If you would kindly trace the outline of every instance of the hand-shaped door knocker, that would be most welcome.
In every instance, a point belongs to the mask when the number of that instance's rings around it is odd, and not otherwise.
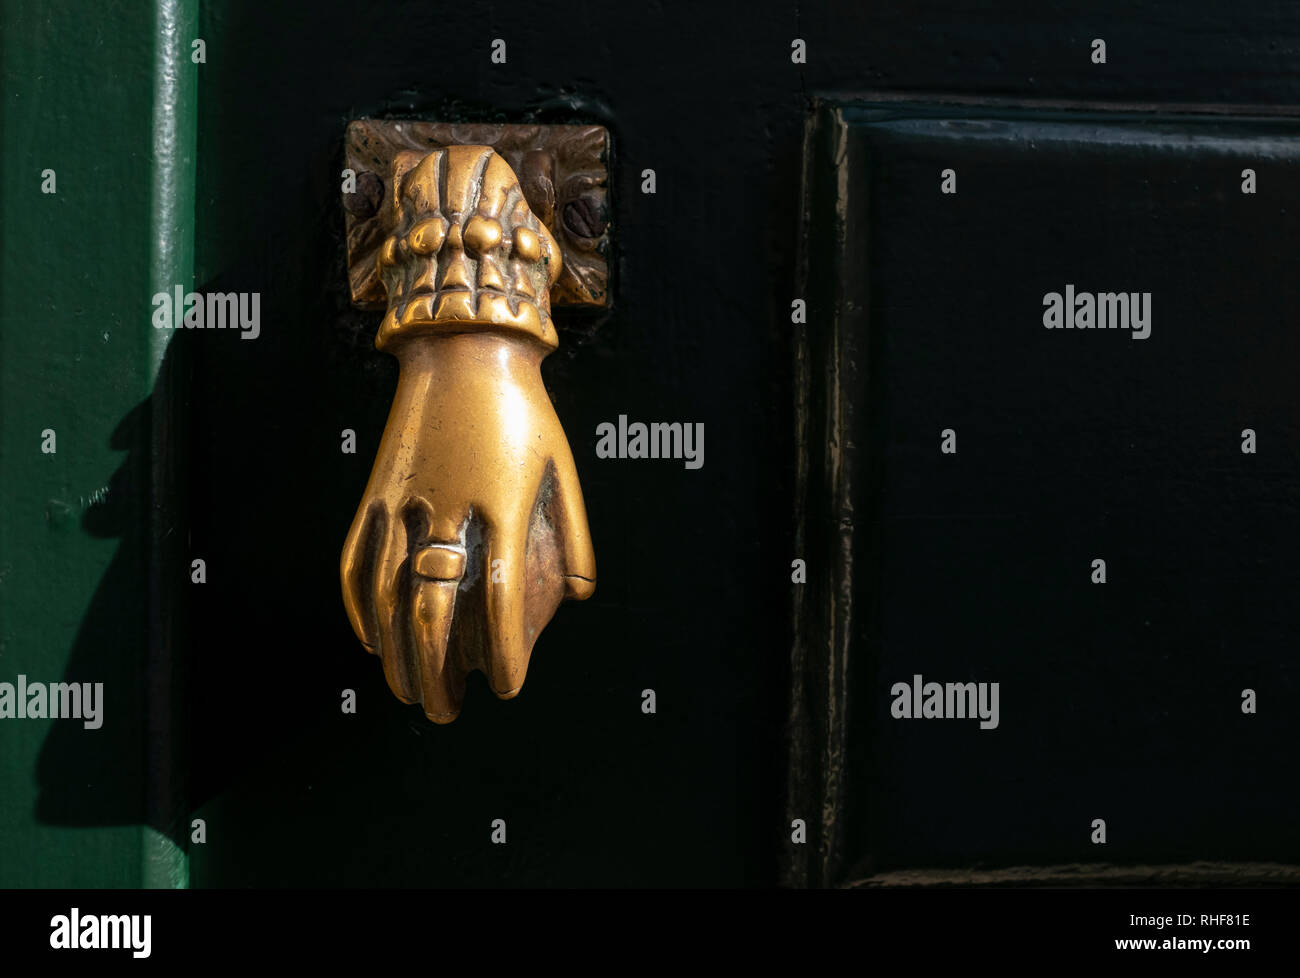
[[[541,380],[540,363],[559,343],[550,314],[549,291],[561,270],[558,242],[532,211],[511,166],[487,145],[454,145],[425,152],[405,150],[394,155],[380,215],[387,230],[375,259],[388,301],[375,346],[399,359],[401,375],[366,490],[342,551],[341,576],[346,612],[362,645],[380,657],[389,687],[404,703],[420,702],[430,721],[447,724],[460,712],[468,672],[481,668],[497,696],[511,699],[522,687],[536,638],[563,599],[587,599],[595,587],[595,561],[581,489],[570,447]]]

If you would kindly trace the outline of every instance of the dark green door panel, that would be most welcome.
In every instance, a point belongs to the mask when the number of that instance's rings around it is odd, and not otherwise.
[[[150,328],[151,296],[165,282],[189,283],[192,275],[193,69],[187,53],[195,19],[192,3],[55,4],[10,2],[4,3],[0,233],[4,237],[0,314],[0,683],[103,682],[102,726],[88,730],[79,719],[0,719],[0,886],[126,886],[183,884],[185,867],[177,818],[166,662],[172,651],[156,602],[167,582],[149,580],[154,541],[175,532],[169,503],[153,506],[154,489],[169,480],[165,420],[155,391],[167,336]],[[44,431],[54,431],[53,453],[42,452]]]

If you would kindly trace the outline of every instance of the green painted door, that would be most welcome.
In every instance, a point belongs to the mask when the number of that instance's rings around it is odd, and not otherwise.
[[[4,242],[0,287],[0,683],[28,688],[15,716],[0,721],[0,887],[184,886],[186,879],[174,721],[175,612],[160,613],[173,588],[150,572],[184,531],[175,521],[181,497],[167,491],[179,475],[172,456],[165,360],[167,334],[148,328],[152,295],[162,284],[192,282],[196,74],[188,54],[196,3],[73,5],[6,0],[3,9],[3,97],[0,101],[0,230]],[[34,704],[60,683],[89,692],[81,717],[48,718],[54,710]]]

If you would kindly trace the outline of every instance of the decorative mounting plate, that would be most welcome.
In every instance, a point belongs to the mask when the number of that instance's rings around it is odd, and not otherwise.
[[[346,166],[356,173],[356,192],[342,194],[346,214],[347,258],[352,302],[362,308],[383,309],[388,301],[375,264],[379,249],[390,230],[383,226],[387,181],[395,155],[404,150],[425,151],[453,145],[490,145],[517,174],[529,207],[551,232],[560,246],[563,270],[551,290],[551,305],[602,308],[607,306],[609,222],[607,205],[608,131],[602,126],[454,124],[415,121],[361,119],[349,123],[346,136]]]

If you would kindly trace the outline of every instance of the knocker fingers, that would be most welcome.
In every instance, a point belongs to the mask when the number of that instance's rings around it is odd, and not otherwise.
[[[487,519],[485,528],[487,540],[485,574],[487,641],[485,668],[491,688],[499,698],[508,699],[516,695],[523,685],[536,633],[525,635],[525,572],[530,522],[528,509],[517,507]]]
[[[411,624],[415,647],[415,671],[419,678],[421,697],[426,717],[437,723],[448,723],[455,719],[461,709],[465,686],[465,672],[449,654],[449,641],[460,585],[465,575],[467,560],[466,547],[460,542],[459,521],[437,520],[428,502],[420,500],[410,506],[414,516],[413,539],[417,541],[412,547],[411,568]]]
[[[463,548],[431,545],[416,553],[413,571],[412,627],[417,651],[416,664],[420,678],[423,706],[427,717],[437,723],[448,723],[458,715],[464,695],[464,677],[448,656],[448,645],[460,580],[463,575],[465,556]]]
[[[345,610],[355,634],[364,647],[372,653],[378,654],[378,638],[373,606],[370,600],[367,576],[369,568],[372,537],[375,529],[378,512],[376,506],[364,501],[352,523],[340,560],[340,574]]]
[[[510,699],[522,689],[536,640],[564,597],[583,599],[594,590],[595,566],[585,509],[568,445],[560,456],[532,473],[534,492],[503,484],[438,514],[429,500],[416,495],[401,502],[373,499],[356,515],[339,566],[349,622],[367,649],[380,656],[388,684],[397,697],[407,703],[420,702],[429,720],[450,723],[461,711],[469,670],[482,668],[495,695]]]
[[[402,602],[401,579],[408,568],[407,529],[399,513],[385,511],[372,583],[374,604],[378,623],[379,651],[386,678],[393,693],[404,702],[413,703],[419,700],[419,692],[411,678],[409,650],[404,641],[406,630],[399,618]]]

